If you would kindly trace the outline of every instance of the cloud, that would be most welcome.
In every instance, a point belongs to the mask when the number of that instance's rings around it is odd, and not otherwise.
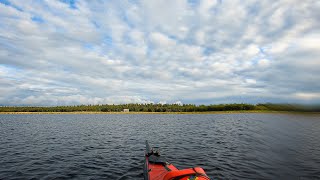
[[[170,46],[171,46],[175,45],[175,41],[160,33],[156,32],[155,32],[150,35],[150,39],[151,43],[152,43],[157,46],[159,46],[163,48]]]
[[[34,1],[22,2],[18,0],[0,1],[0,94],[0,105],[56,105],[79,104],[146,103],[150,102],[173,103],[194,103],[199,104],[244,102],[246,103],[281,102],[306,103],[320,103],[320,79],[320,47],[318,43],[320,39],[320,2],[311,0],[303,1],[270,1],[264,0],[260,1],[252,0],[243,2],[239,0],[213,1],[187,1],[183,0],[171,1],[84,1]]]

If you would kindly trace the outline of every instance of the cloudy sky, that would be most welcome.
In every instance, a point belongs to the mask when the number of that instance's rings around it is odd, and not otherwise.
[[[60,105],[83,104],[154,103],[174,103],[178,102],[200,104],[235,103],[262,103],[266,102],[283,103],[320,103],[320,0],[314,0],[198,0],[75,0],[0,0],[0,105]]]

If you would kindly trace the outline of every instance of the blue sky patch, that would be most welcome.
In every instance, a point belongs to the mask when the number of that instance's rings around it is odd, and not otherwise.
[[[194,7],[199,5],[200,4],[200,0],[188,0],[188,2],[191,6],[195,6]]]
[[[13,4],[8,0],[0,0],[0,3],[4,4],[4,5],[12,7],[19,11],[23,11],[23,9]]]
[[[11,3],[7,0],[0,0],[0,4],[1,3],[5,5],[11,5]]]
[[[112,36],[106,35],[105,35],[103,39],[103,43],[106,44],[106,45],[111,47],[113,44]]]
[[[205,48],[204,49],[203,54],[207,56],[213,53],[214,51],[214,49],[212,48],[207,47]]]
[[[59,0],[62,2],[68,4],[71,9],[77,9],[76,4],[76,0]]]
[[[44,20],[39,16],[34,16],[30,19],[32,19],[32,21],[39,23],[44,23]]]

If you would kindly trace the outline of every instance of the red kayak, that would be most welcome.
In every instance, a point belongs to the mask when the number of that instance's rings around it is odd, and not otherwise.
[[[147,140],[146,143],[145,161],[144,166],[144,179],[147,180],[210,180],[210,179],[206,174],[204,170],[200,167],[196,167],[187,169],[184,169],[180,170],[173,165],[167,162],[165,158],[162,155],[161,157],[159,151],[154,149],[155,148],[150,148],[150,147]]]

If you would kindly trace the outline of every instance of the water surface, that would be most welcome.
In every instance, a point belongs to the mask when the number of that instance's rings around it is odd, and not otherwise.
[[[195,166],[202,166],[210,177],[216,179],[320,179],[320,115],[261,114],[229,114],[183,115],[120,114],[78,115],[57,114],[27,115],[2,115],[0,117],[0,179],[123,179],[143,179],[143,163],[145,140],[149,140],[151,144],[161,147],[161,153],[166,156],[168,160],[179,168],[187,168]]]

